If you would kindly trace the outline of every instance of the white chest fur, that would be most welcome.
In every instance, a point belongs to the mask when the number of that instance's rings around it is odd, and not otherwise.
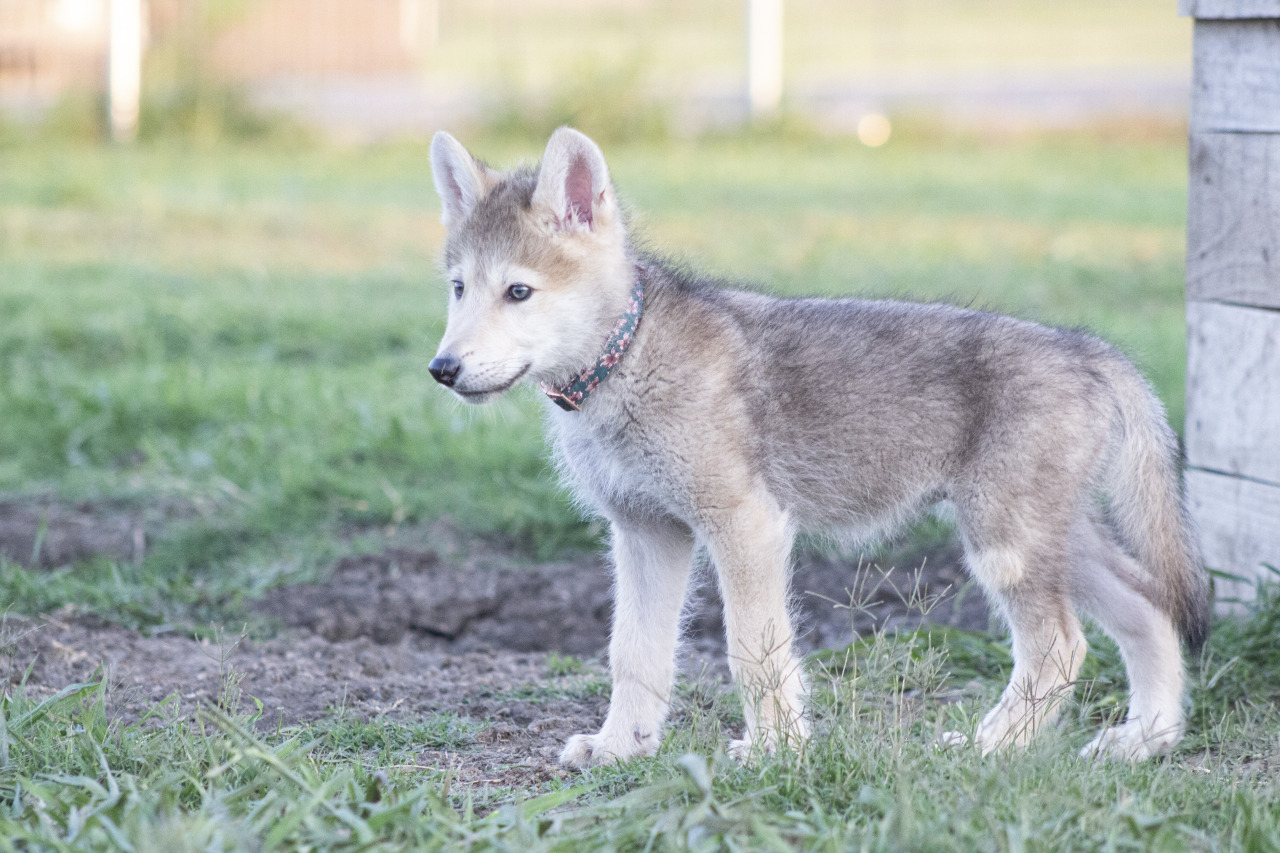
[[[690,518],[693,508],[688,505],[689,490],[676,482],[679,475],[660,448],[651,447],[639,425],[620,426],[620,420],[605,412],[565,412],[553,407],[547,419],[556,468],[579,504],[614,521],[639,515]],[[603,408],[606,400],[592,401]]]

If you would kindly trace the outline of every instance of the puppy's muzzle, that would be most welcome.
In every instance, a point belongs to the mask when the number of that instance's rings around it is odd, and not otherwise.
[[[428,366],[428,370],[435,380],[446,387],[453,387],[461,368],[461,360],[448,353],[434,357]]]

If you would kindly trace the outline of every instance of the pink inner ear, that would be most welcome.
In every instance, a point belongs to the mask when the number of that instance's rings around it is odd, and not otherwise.
[[[592,185],[592,176],[589,163],[585,157],[578,157],[571,162],[565,178],[566,218],[570,223],[581,222],[589,227],[593,226]]]
[[[464,206],[464,201],[463,190],[452,169],[445,169],[447,185],[446,189],[452,202],[452,206],[456,211],[461,212]]]

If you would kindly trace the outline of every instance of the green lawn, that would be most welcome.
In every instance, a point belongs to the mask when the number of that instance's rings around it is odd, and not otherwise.
[[[35,614],[69,604],[136,628],[165,624],[188,629],[242,618],[245,601],[271,585],[312,577],[364,531],[437,522],[535,557],[595,546],[600,530],[576,517],[545,464],[538,395],[522,391],[486,410],[463,409],[433,384],[424,369],[442,329],[444,294],[435,260],[442,234],[424,146],[409,143],[350,149],[316,144],[195,147],[169,141],[131,149],[11,142],[0,158],[0,495],[119,502],[156,508],[169,520],[141,565],[98,561],[49,572],[0,563],[2,609]],[[1053,738],[1024,755],[981,760],[966,751],[936,752],[927,745],[936,728],[972,725],[978,705],[934,701],[966,686],[965,668],[989,675],[1003,665],[999,643],[943,659],[907,636],[859,651],[861,669],[835,668],[818,701],[823,734],[808,753],[745,766],[680,758],[688,750],[711,756],[728,703],[683,698],[691,725],[672,736],[659,760],[596,772],[540,792],[458,791],[442,769],[388,770],[405,744],[360,751],[339,726],[251,735],[246,719],[112,723],[92,686],[39,706],[18,692],[4,700],[0,731],[0,849],[146,849],[617,848],[766,849],[1279,849],[1277,666],[1268,653],[1280,611],[1272,600],[1254,623],[1226,623],[1193,678],[1197,708],[1193,732],[1174,758],[1135,767],[1089,764],[1074,758],[1072,734]],[[1091,133],[986,140],[906,127],[883,149],[787,133],[605,148],[616,183],[649,240],[706,268],[782,293],[902,295],[977,305],[1060,324],[1087,325],[1134,355],[1181,426],[1184,349],[1182,293],[1186,145],[1179,133],[1132,140]],[[1072,712],[1092,726],[1113,707],[1115,662],[1102,643],[1101,685]],[[539,154],[544,140],[463,139],[496,164]]]
[[[0,201],[0,493],[54,493],[68,499],[117,498],[178,508],[172,530],[136,575],[146,590],[177,572],[212,575],[200,598],[212,606],[283,576],[304,577],[338,531],[448,518],[471,533],[498,537],[544,557],[567,547],[590,547],[600,531],[580,521],[556,487],[544,459],[537,394],[525,391],[487,410],[465,409],[435,386],[424,369],[442,329],[443,294],[435,260],[442,235],[425,150],[415,145],[346,149],[317,146],[186,148],[174,142],[131,150],[53,145],[4,149]],[[874,151],[846,141],[787,136],[609,148],[614,179],[650,241],[712,270],[782,293],[904,295],[981,306],[1055,323],[1089,326],[1131,353],[1152,378],[1177,428],[1181,426],[1184,347],[1182,287],[1185,156],[1180,138],[1114,143],[1084,136],[1017,141],[953,139],[922,133]],[[540,140],[519,146],[476,139],[473,149],[499,163],[540,153]],[[54,576],[49,598],[77,597]],[[142,620],[169,621],[182,614],[163,608]]]
[[[130,608],[139,623],[199,622],[222,611],[233,616],[244,592],[308,574],[352,531],[440,520],[540,556],[594,545],[600,531],[575,515],[544,460],[538,395],[526,389],[483,411],[461,406],[435,385],[424,370],[442,330],[443,292],[435,260],[442,234],[425,149],[416,145],[345,149],[315,145],[197,148],[160,143],[131,150],[50,144],[9,147],[0,157],[0,493],[127,501],[164,508],[174,519],[144,565],[127,569],[122,596],[155,603]],[[709,269],[782,293],[903,295],[985,307],[1061,324],[1089,326],[1134,355],[1181,426],[1184,347],[1182,288],[1185,155],[1180,137],[1121,143],[1084,135],[1016,141],[985,141],[910,132],[874,151],[848,141],[779,136],[609,147],[615,181],[650,241]],[[0,568],[0,590],[29,609],[61,600],[101,599],[98,579],[26,574]],[[497,163],[539,154],[541,143],[467,141]],[[186,586],[203,577],[198,596]]]

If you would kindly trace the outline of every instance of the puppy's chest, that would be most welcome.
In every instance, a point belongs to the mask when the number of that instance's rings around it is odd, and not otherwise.
[[[553,418],[553,438],[557,459],[577,496],[607,514],[629,514],[640,512],[647,514],[684,515],[687,509],[687,487],[681,484],[679,473],[669,458],[668,449],[640,424],[588,416],[584,413],[568,413]]]

